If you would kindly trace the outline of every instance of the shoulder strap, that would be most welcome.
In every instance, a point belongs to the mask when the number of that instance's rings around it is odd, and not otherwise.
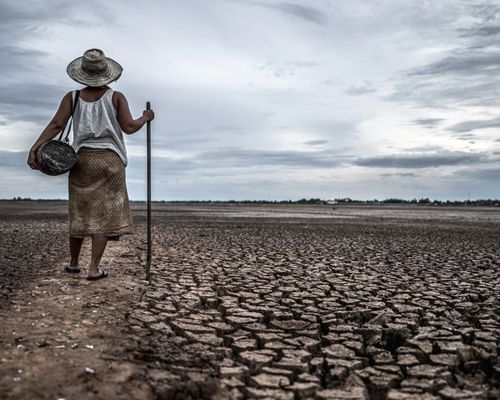
[[[66,142],[70,142],[69,141],[68,137],[71,130],[73,115],[75,111],[80,95],[80,90],[76,90],[74,98],[72,105],[72,110],[69,123],[69,127],[68,128],[65,136],[64,139],[62,139],[64,132],[66,129],[66,127],[62,130],[58,140],[62,140]]]

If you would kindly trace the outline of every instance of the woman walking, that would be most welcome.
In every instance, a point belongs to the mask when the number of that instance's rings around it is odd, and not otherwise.
[[[80,273],[79,258],[84,237],[92,237],[92,249],[87,280],[97,280],[107,277],[107,272],[99,265],[108,240],[118,240],[121,235],[130,234],[134,231],[126,185],[125,170],[127,163],[127,155],[122,132],[132,134],[138,131],[147,122],[154,119],[153,110],[144,110],[142,116],[136,119],[132,117],[126,98],[122,93],[113,91],[108,85],[121,77],[122,67],[115,61],[106,57],[100,49],[89,49],[80,57],[72,61],[67,68],[68,75],[77,82],[87,86],[79,92],[75,91],[67,93],[63,98],[55,115],[30,149],[28,163],[32,169],[38,169],[36,162],[36,152],[41,145],[51,140],[63,130],[72,114],[74,135],[73,146],[77,155],[76,163],[69,173],[69,232],[70,262],[64,271],[72,273]],[[76,107],[72,109],[76,99]]]

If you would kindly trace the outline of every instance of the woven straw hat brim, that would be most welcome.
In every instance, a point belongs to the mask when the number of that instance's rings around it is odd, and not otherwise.
[[[82,63],[83,57],[79,57],[74,60],[70,62],[67,68],[67,72],[70,77],[77,82],[85,85],[93,87],[97,87],[105,85],[110,83],[116,80],[121,76],[123,69],[119,63],[110,58],[106,57],[108,65],[108,70],[105,74],[95,75],[91,75],[84,72],[81,67]]]

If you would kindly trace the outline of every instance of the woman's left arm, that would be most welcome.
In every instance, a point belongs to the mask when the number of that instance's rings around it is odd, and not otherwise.
[[[38,169],[36,162],[36,151],[41,145],[51,140],[64,129],[71,115],[72,103],[72,93],[68,92],[63,98],[55,115],[40,135],[30,150],[27,164],[33,169]]]

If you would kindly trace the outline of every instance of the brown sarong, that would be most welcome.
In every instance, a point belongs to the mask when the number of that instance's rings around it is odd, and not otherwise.
[[[126,185],[125,174],[125,166],[117,153],[107,149],[99,149],[81,148],[77,155],[77,160],[69,175],[69,215],[70,227],[69,232],[71,237],[100,236],[105,236],[112,238],[125,234],[130,234],[134,231]]]

